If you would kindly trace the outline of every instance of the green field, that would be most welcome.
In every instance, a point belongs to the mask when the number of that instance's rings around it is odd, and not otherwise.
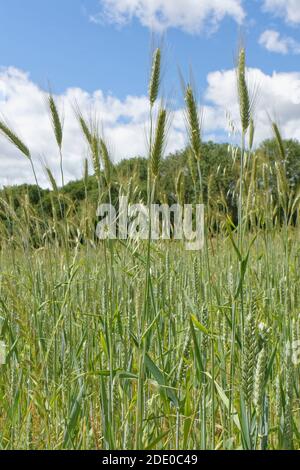
[[[52,189],[47,195],[47,208],[36,180],[35,201],[27,187],[15,195],[15,188],[4,188],[0,200],[0,340],[6,351],[5,363],[0,366],[0,449],[300,449],[300,401],[299,244],[299,191],[289,180],[286,164],[288,149],[275,122],[269,122],[274,134],[272,159],[267,152],[252,148],[256,122],[252,120],[252,103],[246,83],[245,56],[241,48],[237,70],[241,117],[241,145],[229,147],[227,157],[236,179],[229,197],[218,184],[211,198],[208,183],[218,176],[213,172],[203,180],[203,146],[200,129],[201,118],[193,90],[188,84],[185,90],[187,130],[189,142],[185,167],[173,176],[174,199],[180,202],[203,202],[205,206],[205,245],[202,251],[188,252],[181,241],[97,240],[95,234],[97,202],[110,202],[117,194],[126,195],[135,203],[143,199],[135,178],[122,179],[110,159],[107,148],[94,123],[90,123],[78,112],[78,120],[89,147],[94,174],[88,177],[87,167],[82,181],[83,197],[79,204],[70,200],[49,169],[48,174]],[[160,76],[160,53],[158,49],[154,54],[149,93],[150,125],[148,177],[145,182],[147,203],[168,201],[168,194],[163,194],[161,181],[168,115],[163,103],[157,111]],[[20,151],[20,158],[26,158],[36,175],[29,148],[1,121],[0,130]],[[50,96],[49,105],[60,156],[63,182],[62,127],[54,99]],[[89,192],[90,177],[94,181],[93,198]],[[223,167],[217,172],[221,181]]]

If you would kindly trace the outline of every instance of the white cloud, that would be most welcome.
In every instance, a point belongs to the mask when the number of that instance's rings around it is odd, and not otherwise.
[[[299,0],[264,0],[264,8],[268,11],[274,13],[275,15],[284,17],[286,21],[292,23],[296,23],[294,24],[300,23],[300,7]]]
[[[300,44],[291,37],[287,37],[281,36],[279,32],[274,30],[265,30],[261,35],[259,39],[259,44],[266,48],[268,51],[283,54],[290,54],[288,53],[296,54],[300,54]]]
[[[264,74],[260,69],[249,69],[248,73],[249,89],[258,89],[255,102],[254,113],[256,128],[256,143],[260,142],[265,139],[271,137],[269,116],[279,120],[280,125],[284,138],[294,138],[300,140],[300,117],[299,113],[300,97],[300,73],[274,73],[271,75]],[[229,110],[232,119],[235,123],[239,123],[239,109],[235,84],[236,78],[236,74],[235,70],[213,72],[208,75],[208,87],[205,95],[206,99],[212,102],[215,115],[224,115],[224,110]],[[224,119],[223,128],[227,125]],[[213,127],[213,123],[211,123],[211,130]]]
[[[64,134],[63,147],[64,167],[66,180],[75,179],[81,177],[83,158],[88,155],[88,150],[79,128],[74,111],[75,102],[86,117],[96,114],[99,118],[100,123],[112,154],[112,158],[117,161],[123,158],[146,154],[146,125],[149,107],[147,97],[127,96],[123,101],[111,95],[105,96],[101,90],[96,91],[90,94],[79,88],[71,88],[61,95],[55,97],[58,107],[64,113]],[[57,148],[51,126],[50,116],[47,110],[45,93],[35,84],[31,81],[29,75],[17,69],[11,67],[0,69],[0,119],[7,118],[9,124],[29,147],[38,170],[39,182],[43,185],[48,185],[47,179],[42,168],[42,163],[45,159],[59,181],[59,160]],[[29,162],[0,134],[0,185],[33,181]],[[184,139],[183,126],[179,127],[174,125],[170,134],[168,152],[183,147],[185,143]]]
[[[65,175],[67,180],[80,178],[82,174],[82,160],[89,153],[74,116],[73,105],[75,101],[87,117],[92,111],[97,113],[103,125],[105,136],[108,141],[114,160],[118,162],[121,158],[146,154],[146,131],[148,116],[148,101],[146,96],[129,96],[122,100],[110,95],[106,96],[99,90],[91,94],[79,88],[71,88],[61,95],[55,96],[60,110],[64,109],[64,140],[63,147]],[[5,116],[16,131],[30,148],[37,167],[39,180],[44,186],[48,184],[39,159],[44,157],[59,181],[59,158],[46,107],[44,92],[32,82],[27,74],[14,68],[0,69],[0,116]],[[255,112],[256,126],[256,143],[271,136],[270,125],[267,113],[279,117],[284,137],[300,139],[300,118],[299,114],[300,96],[300,73],[275,73],[268,75],[257,69],[249,69],[249,82],[259,84],[259,93]],[[236,77],[235,70],[211,72],[207,78],[207,87],[204,98],[204,139],[214,136],[223,141],[228,140],[228,123],[225,116],[228,110],[234,122],[239,123],[239,113],[235,83]],[[16,184],[33,181],[28,161],[0,135],[0,184]],[[181,150],[186,142],[186,137],[183,110],[178,108],[173,113],[167,151]]]
[[[204,27],[206,23],[215,29],[225,16],[231,16],[237,23],[241,23],[246,15],[242,6],[242,0],[141,0],[99,0],[102,7],[101,13],[90,18],[95,22],[102,21],[105,19],[121,25],[130,21],[135,17],[140,21],[142,25],[152,29],[160,31],[171,27],[175,27],[191,33],[197,33]]]

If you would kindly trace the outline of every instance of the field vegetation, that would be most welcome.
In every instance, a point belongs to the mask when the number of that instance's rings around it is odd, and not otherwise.
[[[193,86],[184,84],[185,114],[189,144],[185,150],[165,158],[165,147],[171,115],[159,97],[161,77],[161,50],[154,50],[149,89],[149,132],[147,158],[134,158],[115,165],[96,122],[76,110],[78,125],[89,148],[93,171],[91,176],[85,159],[82,181],[64,184],[63,124],[53,96],[48,101],[58,152],[59,182],[55,179],[50,169],[46,168],[51,190],[40,189],[30,148],[1,120],[0,131],[18,150],[32,168],[35,184],[2,188],[0,197],[0,340],[6,347],[6,361],[0,368],[0,449],[300,449],[300,404],[299,259],[300,144],[295,141],[284,141],[277,123],[269,120],[273,138],[255,147],[255,102],[248,88],[245,50],[240,48],[237,67],[237,89],[240,107],[240,145],[204,143],[201,137],[201,114]],[[116,202],[120,195],[127,195],[130,202],[205,203],[205,245],[203,251],[189,252],[181,241],[96,240],[97,206],[100,202]]]

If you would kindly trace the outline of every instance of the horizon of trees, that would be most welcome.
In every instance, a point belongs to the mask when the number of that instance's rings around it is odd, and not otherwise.
[[[57,207],[57,213],[59,217],[63,216],[71,206],[78,208],[79,205],[88,199],[92,203],[97,204],[98,198],[98,188],[95,176],[87,176],[79,180],[71,181],[61,188],[44,189],[32,184],[5,186],[0,191],[0,198],[10,204],[17,212],[21,207],[26,196],[31,205],[40,211],[41,200],[44,213],[51,216],[53,211],[53,207]],[[225,143],[220,144],[209,141],[202,144],[202,151],[200,167],[203,180],[204,202],[212,201],[213,204],[226,204],[229,211],[234,215],[236,211],[236,203],[235,190],[239,176],[239,160],[238,155],[239,149],[234,153],[229,145]],[[197,197],[197,169],[194,162],[189,157],[189,148],[182,150],[169,155],[161,161],[157,197],[157,202],[172,204],[180,199],[186,203],[193,203]],[[135,157],[128,159],[123,159],[111,169],[113,173],[111,190],[113,202],[117,200],[121,189],[125,188],[132,202],[147,202],[147,175],[148,161],[146,157]],[[300,188],[300,142],[291,139],[284,141],[288,161],[283,162],[286,171],[286,175],[290,188],[296,191]],[[254,156],[258,156],[258,161],[267,162],[272,167],[278,157],[278,153],[275,140],[265,140],[255,151],[248,153],[249,163]],[[276,180],[275,176],[269,180],[271,191],[276,192]],[[103,193],[105,196],[105,179],[103,175]],[[259,185],[260,172],[256,171]]]

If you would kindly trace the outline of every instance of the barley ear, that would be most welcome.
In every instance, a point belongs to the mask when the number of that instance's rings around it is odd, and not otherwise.
[[[52,95],[50,94],[48,98],[48,103],[51,116],[52,125],[56,141],[59,148],[60,149],[62,148],[63,132],[63,127],[61,118],[60,118],[58,110],[54,99]]]
[[[186,111],[186,116],[188,129],[189,137],[191,148],[193,152],[196,159],[199,160],[201,155],[201,134],[199,112],[198,114],[197,104],[192,88],[189,84],[186,89],[185,95]]]
[[[86,158],[84,159],[83,168],[83,179],[85,187],[86,189],[88,185],[88,179],[89,175],[88,170],[88,159]]]
[[[103,166],[104,168],[105,178],[108,186],[110,186],[111,182],[111,177],[112,163],[109,154],[108,149],[103,139],[100,139],[99,143],[100,147],[100,151],[102,159]]]
[[[266,348],[264,345],[259,353],[255,372],[254,389],[254,402],[256,410],[257,418],[260,419],[262,418],[263,408],[263,402],[265,391],[266,365],[267,367],[267,353]]]
[[[77,116],[80,127],[85,138],[87,142],[91,147],[92,144],[92,133],[91,133],[88,125],[83,117],[79,112],[77,115]]]
[[[156,101],[158,96],[160,82],[161,68],[161,51],[158,47],[154,52],[152,62],[152,67],[150,80],[149,87],[149,98],[151,106],[152,108]]]
[[[100,141],[97,129],[96,123],[89,126],[78,107],[75,111],[80,127],[85,138],[90,148],[94,173],[99,183],[100,181],[101,174],[100,161]]]
[[[255,323],[255,318],[254,313],[256,310],[255,306],[252,307],[249,315],[247,316],[246,321],[243,338],[242,365],[242,389],[245,401],[247,406],[249,407],[251,402],[253,392],[254,380],[254,372],[256,363],[257,347],[257,343]]]
[[[161,108],[159,112],[156,129],[154,142],[151,155],[151,160],[150,162],[152,175],[156,178],[159,173],[160,164],[163,156],[164,147],[166,138],[166,129],[167,113],[165,109]]]
[[[249,137],[249,147],[250,151],[251,151],[253,147],[255,131],[255,127],[253,118],[250,119]]]
[[[19,138],[6,124],[1,121],[0,122],[0,131],[8,141],[14,145],[24,156],[30,160],[31,160],[31,156],[30,152],[28,148]]]
[[[196,186],[196,174],[195,165],[194,167],[195,160],[194,155],[191,149],[189,149],[188,152],[188,165],[190,174],[194,187]]]
[[[179,203],[183,205],[184,201],[184,173],[182,168],[177,175],[176,184],[176,192],[177,198]]]
[[[59,192],[57,184],[54,176],[50,169],[51,168],[46,167],[45,170],[52,187],[52,188],[55,194]]]
[[[92,160],[94,172],[96,177],[99,183],[101,177],[100,160],[100,159],[99,139],[97,134],[93,134],[92,136],[91,134],[91,146]]]
[[[285,148],[281,135],[278,125],[274,122],[272,122],[272,128],[277,146],[279,154],[279,155],[283,161],[286,159],[286,155]]]
[[[251,108],[248,89],[246,78],[246,55],[245,48],[241,48],[239,53],[239,57],[237,71],[238,93],[239,103],[240,109],[240,113],[242,128],[243,133],[246,134],[250,124],[250,116]]]

